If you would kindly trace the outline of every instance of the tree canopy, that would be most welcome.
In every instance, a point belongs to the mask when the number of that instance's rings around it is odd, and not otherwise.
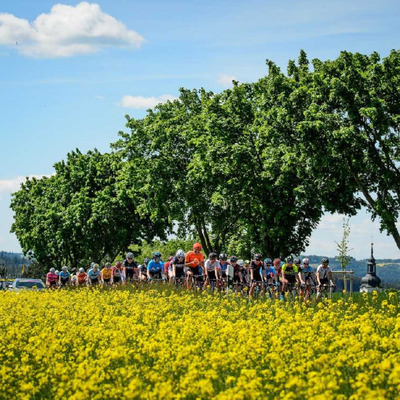
[[[198,237],[206,253],[226,251],[249,258],[251,249],[270,257],[298,254],[305,250],[310,236],[325,211],[354,215],[363,204],[369,210],[373,219],[378,218],[382,229],[392,236],[400,249],[400,236],[398,227],[400,184],[399,164],[400,152],[399,124],[400,120],[400,51],[394,51],[381,60],[378,54],[365,55],[342,52],[336,60],[313,60],[311,64],[302,50],[297,62],[290,60],[286,75],[271,61],[267,60],[268,73],[255,83],[234,83],[233,87],[217,94],[210,91],[181,89],[179,99],[160,104],[140,119],[127,117],[128,132],[121,132],[110,153],[102,154],[95,150],[84,155],[77,150],[55,165],[55,174],[48,178],[27,180],[13,197],[11,206],[15,213],[14,230],[25,253],[32,251],[37,260],[51,265],[66,263],[77,265],[96,259],[112,258],[132,245],[156,239]]]

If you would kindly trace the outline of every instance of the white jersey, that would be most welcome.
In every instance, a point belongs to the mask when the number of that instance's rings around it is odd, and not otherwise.
[[[217,268],[218,270],[219,262],[217,260],[213,262],[211,262],[208,258],[205,263],[205,269],[210,272],[215,271]]]
[[[326,269],[325,269],[321,263],[317,268],[316,274],[320,273],[319,274],[320,279],[324,279],[329,277],[329,275],[332,271],[332,270],[328,265]]]

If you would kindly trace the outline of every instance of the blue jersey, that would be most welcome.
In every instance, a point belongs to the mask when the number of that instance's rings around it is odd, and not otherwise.
[[[88,277],[89,275],[90,279],[95,279],[99,277],[100,273],[100,269],[98,268],[95,272],[94,269],[90,269],[88,272]]]
[[[70,277],[70,273],[67,271],[63,272],[65,271],[61,271],[59,274],[59,276],[60,278],[65,280],[69,278]]]
[[[306,267],[304,265],[300,270],[301,273],[307,277],[305,278],[309,278],[313,272],[314,272],[312,267],[310,265]]]
[[[154,273],[159,273],[163,271],[164,269],[164,264],[162,261],[156,262],[155,260],[151,260],[148,264],[147,269],[149,272]]]
[[[269,278],[276,275],[277,273],[277,272],[273,266],[269,266],[269,267],[264,269],[264,270],[266,274],[267,278]],[[260,270],[260,275],[262,272],[262,267]]]
[[[219,264],[219,268],[222,272],[226,272],[229,264],[227,262],[224,264],[223,265],[220,261]]]

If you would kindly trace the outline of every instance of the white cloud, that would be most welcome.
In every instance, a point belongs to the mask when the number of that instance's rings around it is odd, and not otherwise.
[[[232,81],[238,79],[234,76],[232,75],[228,75],[222,74],[220,75],[219,76],[217,82],[223,87],[227,88],[233,86]]]
[[[5,180],[0,179],[0,200],[2,198],[1,194],[9,194],[19,190],[20,188],[21,183],[25,182],[26,178],[25,176],[18,176],[18,177],[11,179]],[[29,175],[28,178],[35,178],[39,179],[48,175]]]
[[[157,104],[162,103],[169,101],[173,101],[177,99],[176,97],[169,95],[162,95],[158,97],[147,97],[137,96],[125,95],[122,99],[120,103],[118,103],[119,106],[127,108],[140,109],[145,109],[154,108]]]
[[[104,100],[106,98],[104,96],[100,95],[96,96],[96,98],[100,100]]]
[[[11,46],[25,56],[41,58],[48,58],[67,57],[80,54],[94,53],[105,47],[113,46],[124,47],[139,47],[145,39],[133,30],[128,30],[124,24],[113,17],[103,12],[98,4],[91,4],[87,2],[81,2],[75,7],[62,4],[53,5],[49,14],[41,14],[31,23],[27,20],[19,18],[7,13],[0,13],[0,45]]]

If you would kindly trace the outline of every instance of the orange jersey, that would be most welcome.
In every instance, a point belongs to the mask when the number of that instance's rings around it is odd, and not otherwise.
[[[103,268],[101,272],[103,276],[103,279],[110,279],[111,277],[112,272],[111,268]]]
[[[87,275],[84,271],[84,273],[80,274],[82,273],[79,273],[76,275],[78,279],[78,283],[85,283],[86,281]]]
[[[193,251],[189,251],[186,255],[185,262],[189,267],[194,268],[198,266],[201,262],[204,262],[204,257],[202,253],[196,253]]]

